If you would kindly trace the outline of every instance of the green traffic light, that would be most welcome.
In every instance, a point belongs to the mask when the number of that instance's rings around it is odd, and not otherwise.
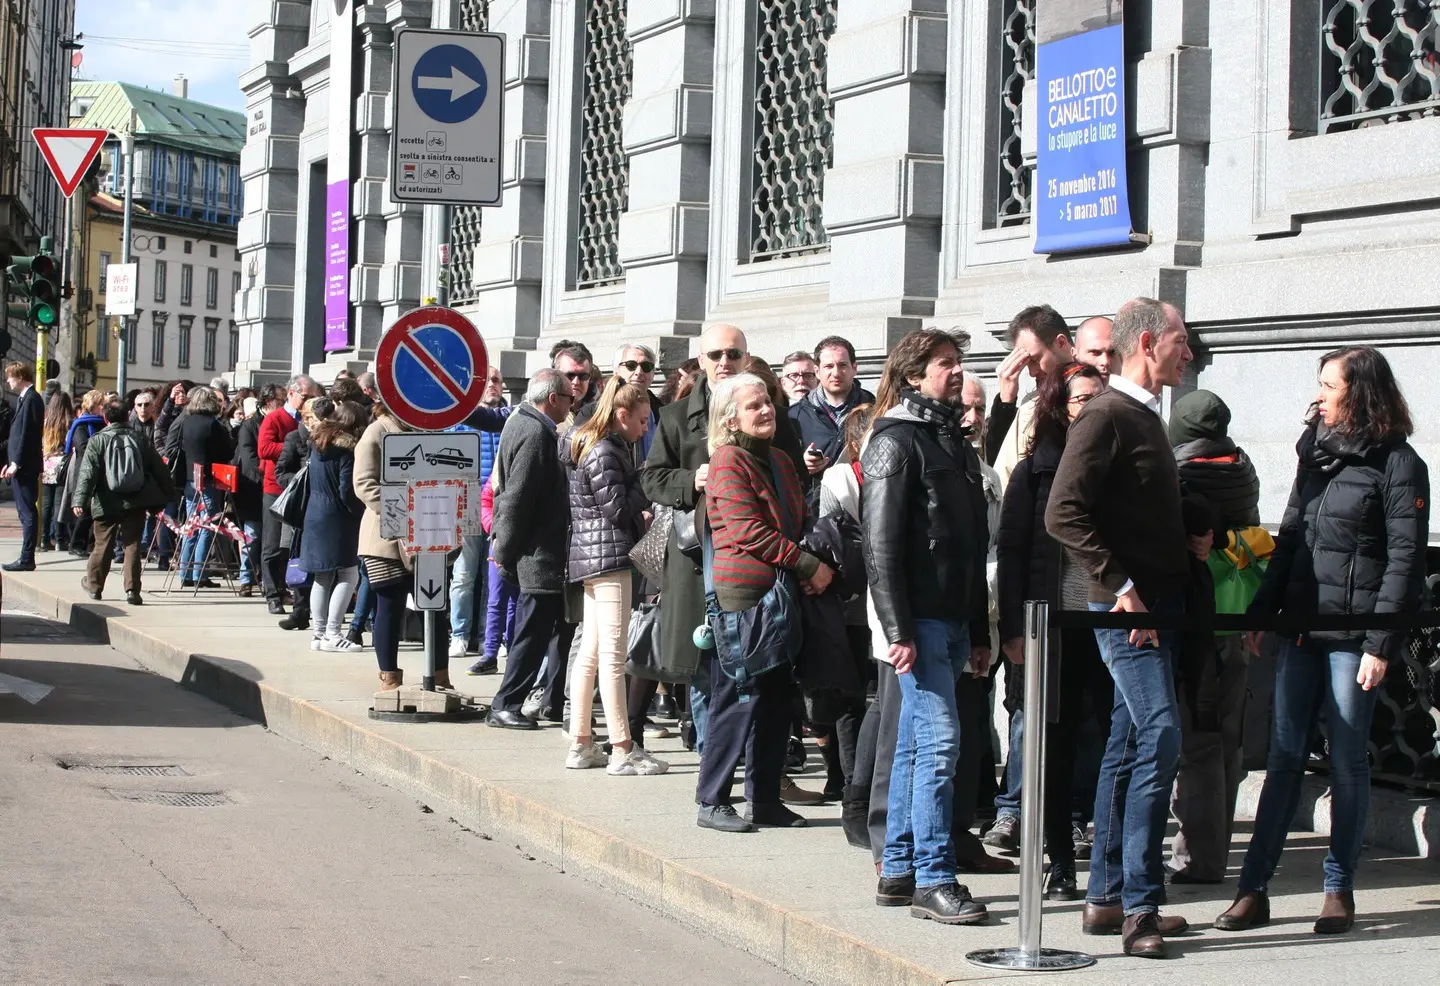
[[[58,318],[57,311],[54,306],[43,302],[35,302],[28,308],[28,318],[39,325],[48,326],[54,325]]]

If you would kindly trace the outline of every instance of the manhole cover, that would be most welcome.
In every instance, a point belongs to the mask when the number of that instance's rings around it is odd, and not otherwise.
[[[84,773],[96,773],[108,775],[174,777],[191,776],[184,768],[174,764],[149,764],[106,762],[92,762],[60,759],[56,764],[63,770]]]
[[[106,793],[117,800],[138,803],[177,807],[208,807],[228,805],[233,803],[228,796],[220,792],[180,792],[119,790],[106,788]]]

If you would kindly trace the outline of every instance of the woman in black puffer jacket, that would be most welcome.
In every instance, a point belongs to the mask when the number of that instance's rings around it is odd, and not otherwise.
[[[640,486],[631,446],[643,436],[651,417],[648,392],[615,376],[606,384],[591,419],[560,440],[560,459],[569,468],[571,525],[568,559],[568,581],[584,583],[582,640],[569,683],[573,743],[565,759],[567,768],[607,767],[609,774],[627,775],[664,773],[668,765],[648,755],[630,736],[624,674],[633,578],[629,552],[646,528],[648,501]],[[592,697],[597,677],[612,750],[609,761],[594,743],[590,727]]]
[[[1055,609],[1088,610],[1090,578],[1084,569],[1073,563],[1046,530],[1045,517],[1051,486],[1064,449],[1069,426],[1090,400],[1106,388],[1100,370],[1081,362],[1057,369],[1041,378],[1035,403],[1035,430],[1024,459],[1018,464],[1006,487],[997,538],[998,625],[1003,652],[1015,666],[1023,662],[1024,603],[1031,599],[1047,599]],[[1099,728],[1099,735],[1108,737],[1115,684],[1100,657],[1094,633],[1087,629],[1051,630],[1049,652],[1052,663],[1047,707],[1056,718],[1047,731],[1045,757],[1045,846],[1051,862],[1046,895],[1055,900],[1079,900],[1072,826],[1073,774],[1087,707]]]
[[[1430,495],[1427,467],[1407,440],[1413,431],[1409,411],[1387,360],[1370,347],[1346,347],[1321,358],[1319,398],[1298,445],[1299,468],[1269,566],[1249,613],[1326,616],[1413,613],[1419,608],[1424,578]],[[1378,686],[1407,644],[1406,632],[1374,630],[1357,632],[1313,632],[1283,644],[1277,661],[1274,723],[1265,780],[1235,902],[1215,923],[1223,930],[1245,930],[1269,920],[1267,891],[1297,807],[1312,733],[1324,707],[1331,768],[1331,848],[1324,862],[1324,902],[1314,932],[1335,934],[1349,930],[1354,920],[1353,885],[1367,820],[1370,785],[1368,742]],[[1258,634],[1248,634],[1248,645],[1258,650]]]

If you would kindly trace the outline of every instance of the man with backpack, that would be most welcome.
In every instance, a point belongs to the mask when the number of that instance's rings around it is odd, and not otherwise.
[[[95,541],[81,585],[91,599],[99,600],[110,568],[117,536],[123,548],[124,584],[129,605],[141,605],[142,537],[146,514],[163,509],[177,494],[170,472],[151,442],[144,441],[129,425],[127,407],[119,401],[110,401],[102,411],[108,425],[90,440],[83,455],[74,496],[74,511],[77,517],[88,511],[92,515]]]

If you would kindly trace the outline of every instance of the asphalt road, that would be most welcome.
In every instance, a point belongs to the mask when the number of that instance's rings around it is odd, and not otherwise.
[[[0,613],[0,673],[55,686],[33,707],[14,694],[0,694],[0,821],[5,858],[0,874],[0,984],[107,986],[222,984],[634,984],[701,983],[794,984],[799,981],[741,951],[683,928],[640,906],[478,836],[354,770],[288,742],[53,622],[7,610]],[[218,804],[178,805],[154,801],[222,801]]]

